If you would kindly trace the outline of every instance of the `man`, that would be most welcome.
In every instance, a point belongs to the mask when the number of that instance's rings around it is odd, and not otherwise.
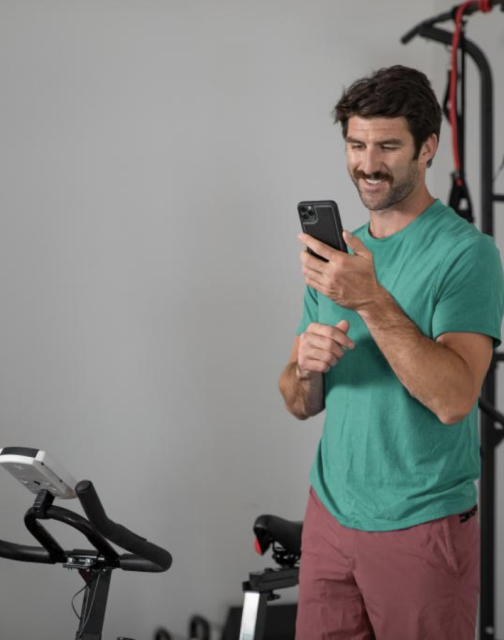
[[[429,194],[424,178],[437,150],[442,113],[427,77],[417,70],[395,65],[357,81],[344,93],[335,109],[335,121],[342,125],[349,174],[370,214],[370,223],[344,235],[350,254],[343,254],[301,233],[300,240],[328,263],[303,250],[301,259],[306,288],[303,315],[288,363],[278,382],[288,410],[301,420],[325,411],[324,429],[310,478],[312,486],[304,523],[296,640],[474,640],[479,584],[479,530],[475,481],[479,475],[479,442],[477,426],[477,398],[500,334],[504,302],[503,274],[499,254],[492,240]]]

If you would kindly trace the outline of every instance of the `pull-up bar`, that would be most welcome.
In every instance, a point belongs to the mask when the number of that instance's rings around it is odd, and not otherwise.
[[[404,35],[401,39],[402,44],[407,44],[411,39],[417,35],[425,37],[421,30],[438,23],[454,20],[459,9],[462,5],[455,5],[452,9],[427,20],[423,21]],[[464,15],[468,16],[483,9],[481,8],[486,6],[490,7],[486,11],[501,4],[501,11],[504,11],[504,0],[491,0],[487,3],[482,3],[477,0],[473,2],[469,3],[467,7],[464,11]]]

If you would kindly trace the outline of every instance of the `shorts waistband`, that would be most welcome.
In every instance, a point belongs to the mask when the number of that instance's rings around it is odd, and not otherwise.
[[[460,514],[459,515],[460,523],[462,523],[466,522],[477,513],[478,509],[478,505],[477,504],[469,510]]]

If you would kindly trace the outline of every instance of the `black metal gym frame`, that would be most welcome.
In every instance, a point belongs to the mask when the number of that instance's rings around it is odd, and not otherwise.
[[[482,470],[480,484],[481,562],[481,581],[479,635],[479,640],[495,640],[495,450],[504,437],[504,415],[495,409],[496,368],[498,364],[504,360],[504,352],[495,352],[489,370],[482,388],[479,404],[481,412],[481,454]],[[470,56],[478,68],[481,78],[481,91],[480,95],[481,107],[480,137],[481,155],[481,224],[483,232],[494,237],[494,202],[504,202],[504,194],[496,194],[493,190],[494,162],[493,129],[493,83],[491,70],[487,59],[480,48],[463,36],[459,44],[463,62],[466,54]],[[433,26],[439,22],[453,20],[459,6],[455,6],[449,11],[427,20],[418,25],[401,38],[401,43],[406,44],[416,35],[451,46],[453,34]],[[492,0],[491,7],[499,6],[504,12],[504,0]],[[479,9],[478,5],[474,4],[467,9],[464,15],[470,15]],[[463,130],[459,139],[463,148]],[[463,114],[458,122],[463,124]],[[464,109],[464,100],[462,96],[462,109]],[[461,158],[462,163],[464,154],[462,149]]]

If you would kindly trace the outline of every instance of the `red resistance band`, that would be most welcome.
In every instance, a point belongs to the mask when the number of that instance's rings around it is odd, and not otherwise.
[[[452,142],[455,168],[456,184],[462,187],[463,181],[460,175],[460,160],[458,144],[457,127],[457,84],[458,80],[457,65],[457,55],[462,25],[463,15],[467,8],[475,4],[478,9],[484,13],[492,11],[491,0],[468,0],[458,7],[455,18],[455,29],[452,40],[452,59],[449,96],[450,104],[450,121],[452,129]]]

